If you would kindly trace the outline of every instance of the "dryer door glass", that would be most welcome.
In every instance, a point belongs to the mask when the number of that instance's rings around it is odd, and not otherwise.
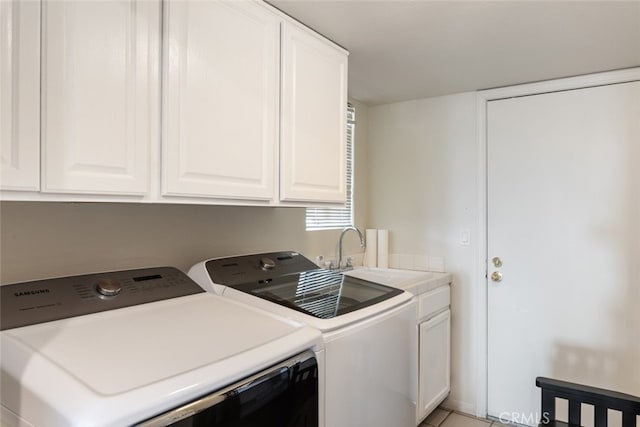
[[[143,427],[171,426],[176,427],[233,427],[258,426],[301,427],[318,427],[319,420],[318,365],[314,354],[309,351],[301,354],[229,387],[223,389],[137,425]]]

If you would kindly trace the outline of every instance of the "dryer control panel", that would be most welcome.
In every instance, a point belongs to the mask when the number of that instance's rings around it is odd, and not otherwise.
[[[155,267],[150,268],[99,273],[48,279],[0,286],[0,330],[9,329],[142,304],[204,292],[204,290],[178,269],[171,267]]]

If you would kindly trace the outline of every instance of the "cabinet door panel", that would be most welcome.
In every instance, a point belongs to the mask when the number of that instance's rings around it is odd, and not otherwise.
[[[273,198],[276,146],[278,135],[279,19],[261,6],[251,2],[224,2],[206,1],[194,2],[172,1],[165,5],[165,47],[167,52],[164,77],[164,122],[162,195],[177,195],[268,200]]]
[[[118,194],[143,194],[148,192],[150,147],[157,134],[155,128],[158,124],[157,94],[159,10],[159,3],[151,1],[66,1],[62,2],[43,2],[43,167],[43,191]]]
[[[280,177],[281,175],[280,198],[286,201],[319,201],[344,203],[346,199],[346,156],[347,54],[330,43],[291,24],[283,26],[282,120]]]
[[[40,6],[38,2],[13,0],[0,2],[0,166],[0,190],[24,190],[35,191],[39,190],[40,148],[39,130],[40,122]]]
[[[419,358],[419,393],[418,420],[420,421],[436,408],[445,398],[448,394],[450,389],[450,309],[425,322],[421,323],[419,327]]]

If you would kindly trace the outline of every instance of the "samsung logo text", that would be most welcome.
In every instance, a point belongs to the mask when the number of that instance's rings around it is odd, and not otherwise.
[[[28,296],[33,295],[50,293],[50,289],[37,289],[35,290],[16,292],[15,291],[14,296],[19,297]]]

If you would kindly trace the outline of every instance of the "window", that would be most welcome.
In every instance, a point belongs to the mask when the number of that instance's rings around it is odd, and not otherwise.
[[[353,185],[354,181],[353,172],[354,149],[353,149],[355,126],[355,108],[349,103],[347,109],[347,157],[346,161],[347,173],[347,198],[345,208],[307,208],[306,213],[306,230],[317,230],[340,229],[345,227],[354,225],[353,198]]]

